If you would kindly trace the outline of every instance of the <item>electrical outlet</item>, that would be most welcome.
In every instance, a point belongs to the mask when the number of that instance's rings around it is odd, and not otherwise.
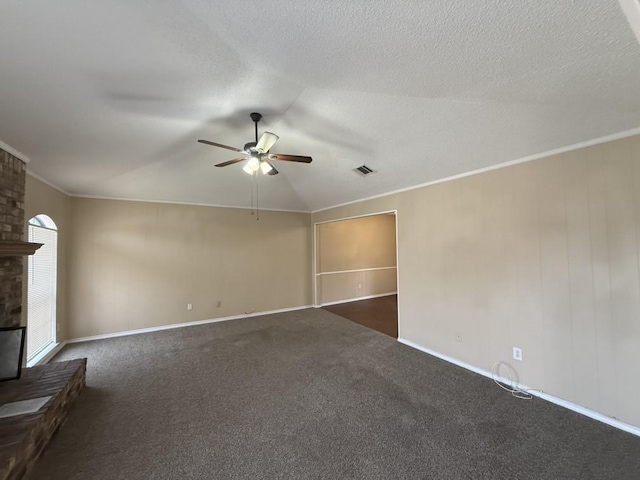
[[[190,303],[188,303],[187,306],[187,310],[189,311],[193,310],[193,305]]]
[[[518,347],[513,347],[513,359],[518,360],[516,361],[521,361],[523,360],[523,356],[522,349]]]
[[[358,289],[362,289],[362,284],[360,283],[358,283]]]
[[[221,301],[218,301],[216,307],[219,308],[221,307]]]
[[[56,332],[59,333],[61,329],[61,326],[58,322],[56,325]]]
[[[462,342],[462,334],[460,332],[456,332],[455,336],[455,340],[458,342]]]

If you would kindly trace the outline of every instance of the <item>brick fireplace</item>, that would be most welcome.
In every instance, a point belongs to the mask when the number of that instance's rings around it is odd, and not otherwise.
[[[23,239],[24,229],[24,207],[26,172],[25,162],[0,148],[0,242],[18,242]],[[22,294],[23,256],[4,256],[0,255],[0,327],[11,327],[20,325],[22,308]]]
[[[19,480],[25,476],[58,429],[62,426],[68,415],[72,404],[78,396],[85,384],[86,358],[65,362],[53,363],[25,369],[20,379],[0,382],[0,480]],[[26,177],[26,164],[8,151],[0,149],[0,327],[15,327],[21,325],[22,305],[23,266],[25,256],[32,254],[42,245],[23,241],[25,223],[24,208]],[[24,409],[25,402],[38,407]]]

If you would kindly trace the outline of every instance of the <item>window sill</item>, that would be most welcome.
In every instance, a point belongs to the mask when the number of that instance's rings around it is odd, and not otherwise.
[[[53,342],[42,350],[32,359],[27,361],[26,366],[28,368],[46,363],[62,348],[63,344],[59,343]]]

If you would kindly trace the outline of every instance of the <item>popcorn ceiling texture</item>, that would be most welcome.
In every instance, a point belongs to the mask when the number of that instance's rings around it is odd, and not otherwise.
[[[429,2],[379,0],[300,2],[289,0],[217,2],[105,3],[98,5],[72,0],[62,6],[41,0],[5,5],[0,22],[0,54],[3,59],[3,80],[0,84],[1,140],[31,157],[31,171],[73,194],[239,206],[249,206],[249,181],[238,165],[216,170],[213,164],[233,158],[228,151],[196,144],[200,137],[240,147],[254,136],[248,113],[256,109],[265,115],[263,127],[281,136],[273,151],[314,156],[310,166],[278,162],[279,176],[260,179],[260,200],[263,208],[314,210],[478,169],[640,127],[640,47],[616,0],[572,2],[552,0],[433,1]],[[365,180],[350,171],[365,162],[379,173]]]

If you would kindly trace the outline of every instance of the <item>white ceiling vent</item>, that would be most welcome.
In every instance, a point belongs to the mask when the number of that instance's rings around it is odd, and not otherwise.
[[[353,170],[363,176],[367,176],[367,175],[375,173],[376,171],[365,165],[362,165],[358,167]]]

